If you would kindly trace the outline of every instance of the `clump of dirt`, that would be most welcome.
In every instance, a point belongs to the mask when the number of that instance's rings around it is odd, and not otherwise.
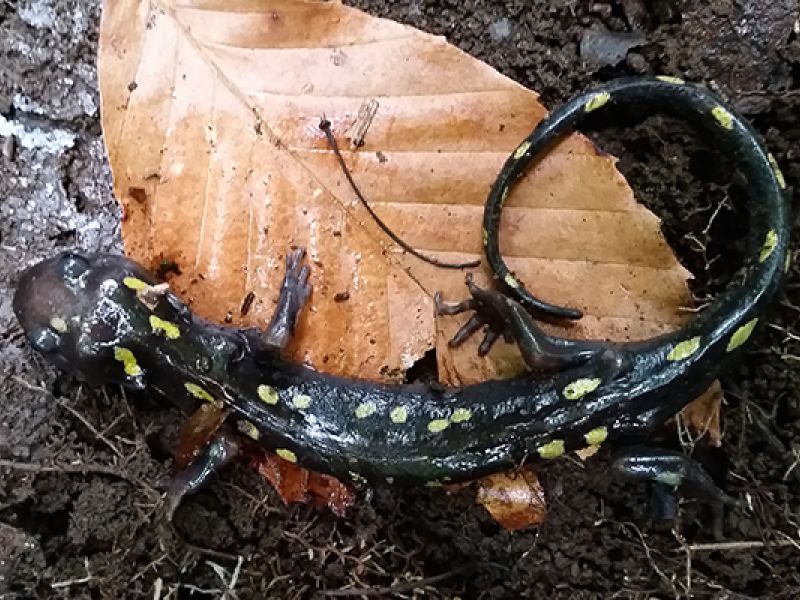
[[[707,506],[684,503],[679,520],[667,527],[647,523],[645,489],[609,480],[604,471],[606,456],[580,465],[565,460],[540,470],[551,511],[542,527],[511,534],[498,527],[475,503],[472,491],[449,494],[428,490],[377,489],[342,519],[301,506],[283,507],[265,483],[243,466],[230,469],[208,489],[185,501],[171,526],[161,520],[157,503],[183,416],[160,398],[82,386],[42,364],[25,343],[11,313],[10,300],[18,270],[37,259],[75,245],[91,250],[119,250],[118,219],[99,133],[94,63],[99,1],[48,2],[31,0],[0,3],[0,138],[15,134],[15,145],[4,144],[0,164],[0,391],[0,593],[10,597],[303,598],[349,586],[437,598],[746,596],[797,597],[800,591],[796,512],[800,497],[795,445],[800,429],[800,309],[791,300],[800,280],[798,266],[790,272],[786,298],[773,313],[746,360],[723,379],[727,400],[723,451],[706,450],[711,465],[728,466],[729,491],[749,500],[748,509],[727,511],[717,527]],[[443,36],[539,93],[549,107],[596,83],[622,75],[666,73],[704,83],[732,101],[765,138],[793,189],[800,185],[800,118],[798,8],[792,1],[687,3],[671,0],[569,1],[362,1],[352,3],[375,15],[386,16]],[[594,136],[600,148],[615,154],[639,198],[664,218],[664,231],[686,265],[698,276],[694,290],[701,301],[731,277],[739,263],[736,249],[743,232],[740,192],[723,163],[688,128],[667,119],[638,120],[635,115],[603,126]],[[589,32],[635,32],[645,41],[632,46],[616,64],[583,60],[580,41]],[[677,435],[667,429],[665,441],[677,444]],[[417,592],[404,583],[418,578]]]

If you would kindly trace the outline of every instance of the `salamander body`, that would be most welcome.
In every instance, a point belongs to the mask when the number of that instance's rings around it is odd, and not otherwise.
[[[389,385],[332,376],[285,360],[280,354],[309,291],[302,251],[287,253],[287,272],[276,316],[267,331],[230,329],[199,318],[138,265],[119,255],[65,253],[40,263],[22,273],[14,300],[14,310],[32,345],[57,366],[96,382],[113,382],[140,389],[150,386],[168,397],[221,402],[231,411],[229,421],[264,447],[301,466],[347,479],[433,485],[471,479],[512,468],[528,459],[552,459],[567,452],[623,438],[642,439],[709,387],[725,365],[738,357],[779,290],[788,265],[789,221],[782,175],[747,123],[702,88],[666,78],[620,81],[574,99],[541,122],[511,155],[494,185],[486,205],[483,234],[486,255],[503,291],[481,290],[470,283],[471,300],[454,307],[440,306],[441,312],[477,311],[461,339],[488,323],[490,331],[482,351],[501,335],[515,339],[532,369],[550,372],[453,388],[418,385]],[[670,113],[693,123],[730,156],[746,180],[752,226],[745,277],[674,333],[635,343],[576,342],[546,335],[535,326],[531,313],[573,318],[580,314],[539,300],[529,293],[502,261],[498,248],[498,229],[503,200],[528,164],[590,115],[621,104]]]

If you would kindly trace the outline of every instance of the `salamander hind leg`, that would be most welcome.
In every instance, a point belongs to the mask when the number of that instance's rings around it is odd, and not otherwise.
[[[305,248],[297,248],[286,253],[286,271],[283,279],[276,309],[270,322],[262,336],[262,345],[264,350],[279,353],[285,349],[293,334],[298,315],[303,309],[311,295],[312,287],[309,281],[310,269],[308,265],[304,265]]]
[[[167,518],[171,520],[175,511],[185,496],[193,494],[199,490],[221,469],[239,455],[240,449],[240,444],[235,435],[223,428],[205,445],[199,455],[186,467],[177,473],[172,479],[166,494],[166,508]]]
[[[649,481],[654,485],[651,491],[651,511],[656,519],[671,520],[676,516],[675,491],[707,501],[713,506],[725,505],[739,507],[742,503],[722,490],[700,464],[695,460],[680,453],[657,448],[643,447],[635,447],[619,453],[610,466],[614,472],[626,478]]]
[[[437,312],[441,315],[453,315],[471,310],[475,312],[450,341],[450,346],[458,346],[482,328],[486,330],[478,351],[479,356],[485,356],[500,337],[517,344],[528,367],[534,371],[557,371],[584,363],[609,348],[604,344],[590,341],[584,342],[552,337],[546,334],[536,323],[531,315],[520,303],[501,292],[476,286],[471,275],[467,275],[466,282],[471,298],[456,304],[443,303],[440,292],[435,297]]]

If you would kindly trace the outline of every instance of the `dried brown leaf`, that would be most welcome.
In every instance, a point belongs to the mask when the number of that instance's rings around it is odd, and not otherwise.
[[[347,508],[355,502],[355,494],[353,490],[333,477],[308,471],[290,462],[281,459],[273,453],[256,448],[250,448],[251,456],[251,464],[272,486],[286,505],[296,502],[305,503],[310,501],[317,507],[327,506],[337,516],[344,516]]]
[[[104,130],[117,193],[125,209],[124,238],[128,253],[152,268],[162,259],[174,260],[183,272],[170,282],[200,313],[212,319],[262,325],[269,319],[281,276],[282,255],[291,244],[308,246],[314,267],[312,307],[302,317],[294,356],[334,373],[397,381],[408,367],[436,342],[444,381],[463,383],[504,375],[520,368],[516,354],[509,345],[480,360],[472,347],[453,353],[442,341],[457,328],[459,319],[435,319],[431,297],[439,289],[450,299],[464,297],[463,273],[434,268],[398,252],[355,200],[316,126],[322,114],[332,121],[336,135],[343,140],[367,101],[379,100],[359,151],[344,153],[353,173],[381,217],[413,246],[451,260],[479,258],[481,210],[488,188],[506,156],[545,113],[534,94],[436,37],[335,4],[288,0],[187,2],[124,0],[106,5],[101,33],[100,74]],[[685,274],[660,235],[658,219],[637,204],[610,157],[598,153],[584,137],[572,136],[536,165],[515,190],[503,220],[502,247],[515,271],[543,298],[584,309],[588,316],[568,333],[580,337],[641,338],[672,328],[682,320],[674,308],[687,303]],[[239,308],[250,290],[258,298],[241,321]],[[336,303],[333,297],[346,291],[350,298]]]
[[[710,444],[719,447],[721,443],[720,413],[724,394],[720,382],[716,380],[710,387],[683,410],[681,414],[690,428],[702,435],[706,435]]]
[[[192,462],[197,456],[204,445],[212,439],[227,417],[230,411],[212,403],[203,402],[198,408],[183,424],[178,444],[175,453],[175,468],[182,469]]]
[[[526,466],[514,472],[496,474],[483,479],[479,482],[478,487],[477,499],[487,510],[497,522],[507,530],[514,531],[533,525],[539,524],[544,518],[546,511],[544,492],[534,470]]]

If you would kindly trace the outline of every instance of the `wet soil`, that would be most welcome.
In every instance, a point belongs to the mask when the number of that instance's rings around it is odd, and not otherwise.
[[[800,598],[800,543],[798,539],[800,396],[800,269],[792,267],[784,301],[774,310],[745,361],[725,376],[724,443],[721,450],[696,448],[727,480],[729,491],[750,501],[747,509],[726,511],[720,520],[703,504],[684,501],[677,521],[662,525],[647,519],[647,490],[608,479],[603,456],[584,465],[564,460],[540,470],[551,511],[541,527],[506,533],[476,504],[471,490],[449,495],[437,491],[378,489],[341,519],[303,506],[284,507],[264,481],[243,466],[231,468],[207,490],[185,501],[171,526],[159,519],[159,486],[168,475],[181,415],[143,396],[84,386],[42,364],[25,342],[11,314],[10,298],[19,269],[62,248],[119,251],[118,218],[100,137],[95,62],[99,8],[97,0],[7,1],[0,3],[0,453],[0,598],[309,598],[348,587],[369,588],[369,595],[442,598]],[[620,75],[671,74],[709,85],[750,118],[779,161],[792,191],[800,184],[800,46],[797,3],[791,0],[680,2],[676,0],[563,1],[549,0],[358,0],[358,7],[440,35],[541,94],[550,107],[591,85]],[[600,147],[621,157],[620,166],[641,199],[664,218],[664,230],[680,258],[698,276],[694,288],[700,301],[716,291],[735,271],[745,218],[728,168],[685,127],[668,120],[628,115],[624,122],[603,124],[595,136]],[[676,433],[666,430],[665,441],[677,445]]]

